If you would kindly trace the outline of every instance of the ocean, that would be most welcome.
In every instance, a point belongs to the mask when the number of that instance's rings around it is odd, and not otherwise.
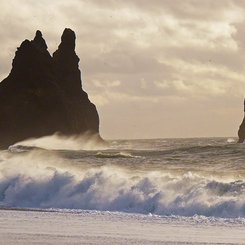
[[[236,138],[209,138],[175,139],[117,140],[109,140],[104,144],[98,144],[93,140],[87,140],[75,138],[64,138],[57,136],[53,136],[19,143],[0,153],[0,204],[1,210],[8,210],[9,212],[24,211],[26,216],[36,212],[64,214],[67,216],[76,214],[85,216],[89,214],[106,217],[118,217],[133,220],[146,220],[158,223],[184,222],[185,226],[189,224],[208,224],[213,226],[238,227],[244,234],[245,228],[245,148],[244,144],[236,144]]]

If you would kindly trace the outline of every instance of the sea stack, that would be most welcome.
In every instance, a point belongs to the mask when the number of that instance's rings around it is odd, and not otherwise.
[[[9,75],[0,84],[0,148],[6,148],[10,145],[29,138],[38,137],[59,133],[63,135],[78,135],[86,132],[99,135],[99,117],[95,105],[91,103],[86,92],[82,88],[81,74],[79,68],[79,59],[75,52],[75,43],[76,37],[74,32],[70,29],[66,28],[62,34],[61,41],[57,51],[51,56],[47,49],[47,45],[39,30],[32,41],[26,40],[21,43],[15,54],[12,64],[12,69]]]
[[[245,98],[244,101],[244,117],[242,122],[239,128],[238,132],[238,136],[239,138],[238,143],[243,143],[245,139]]]

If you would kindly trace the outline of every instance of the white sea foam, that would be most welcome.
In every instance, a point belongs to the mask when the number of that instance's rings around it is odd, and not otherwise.
[[[140,156],[134,156],[131,154],[127,152],[110,152],[106,151],[108,152],[97,152],[95,156],[99,158],[137,158]]]
[[[81,168],[71,165],[69,161],[52,152],[33,150],[34,151],[15,154],[4,152],[1,153],[0,162],[0,198],[1,206],[10,207],[51,208],[61,208],[91,210],[102,210],[161,215],[175,215],[188,216],[199,215],[219,217],[245,217],[245,182],[241,180],[237,181],[217,179],[190,172],[183,174],[176,174],[166,171],[157,171],[144,172],[128,171],[118,166],[106,165],[101,167]]]
[[[237,141],[233,138],[228,138],[227,141],[227,143],[233,143]]]

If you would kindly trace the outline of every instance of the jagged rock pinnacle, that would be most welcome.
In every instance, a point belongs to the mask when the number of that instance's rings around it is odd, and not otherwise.
[[[75,44],[76,36],[74,31],[68,28],[65,28],[65,29],[62,35],[61,40],[61,45],[60,43],[59,48],[64,49],[64,48],[69,50],[69,49],[73,51],[75,50]]]
[[[76,55],[75,50],[75,41],[76,39],[75,32],[68,28],[66,28],[63,33],[61,38],[61,42],[58,48],[53,54],[53,63],[54,71],[55,71],[58,82],[61,86],[65,88],[66,92],[72,95],[77,94],[81,92],[81,76],[79,68],[79,57]]]
[[[36,33],[35,38],[42,38],[42,34],[40,30],[37,30]]]
[[[42,36],[42,35],[41,31],[37,30],[36,33],[36,34],[32,42],[33,42],[34,45],[41,50],[45,50],[46,52],[47,48],[48,48],[46,43]]]

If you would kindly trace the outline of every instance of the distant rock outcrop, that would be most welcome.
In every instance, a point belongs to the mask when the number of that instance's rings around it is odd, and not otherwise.
[[[238,132],[238,136],[239,138],[238,143],[243,143],[245,139],[245,98],[244,101],[244,117],[242,122],[239,128]]]
[[[90,102],[86,93],[82,89],[80,72],[78,64],[79,59],[75,52],[75,33],[70,29],[65,29],[61,38],[61,42],[57,51],[54,52],[53,57],[48,52],[46,43],[42,36],[41,32],[37,30],[35,38],[31,41],[27,40],[23,41],[17,50],[12,65],[12,69],[8,77],[3,80],[0,84],[0,148],[4,148],[19,141],[32,137],[39,137],[52,134],[58,132],[65,135],[75,135],[90,132],[99,136],[99,117],[95,105]]]

